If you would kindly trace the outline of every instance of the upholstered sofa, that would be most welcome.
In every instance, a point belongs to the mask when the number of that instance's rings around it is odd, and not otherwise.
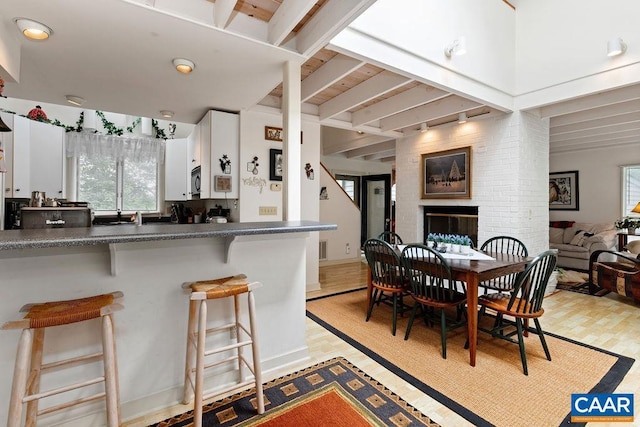
[[[557,266],[566,268],[589,271],[589,262],[591,254],[597,250],[615,250],[617,239],[617,231],[613,223],[579,223],[571,221],[564,221],[560,222],[551,222],[549,229],[549,248],[558,250],[558,259]]]

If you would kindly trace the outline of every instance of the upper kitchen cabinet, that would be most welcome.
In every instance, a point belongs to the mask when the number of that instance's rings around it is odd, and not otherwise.
[[[46,192],[47,197],[56,198],[65,198],[65,172],[64,151],[65,129],[62,127],[36,121],[30,120],[30,155],[29,159],[30,183],[31,191],[42,191]]]
[[[188,139],[170,139],[166,141],[165,158],[165,200],[172,201],[182,201],[190,199],[190,179],[191,166],[193,157],[188,155]]]
[[[202,183],[200,198],[217,199],[229,198],[237,200],[239,192],[239,170],[240,166],[239,151],[239,115],[237,114],[212,110],[207,113],[198,126],[200,133],[200,150]]]
[[[5,161],[7,169],[4,179],[4,196],[7,198],[28,198],[31,196],[30,175],[30,124],[31,120],[17,115],[6,113],[0,113],[2,119],[13,131],[1,134],[2,144],[5,154]]]

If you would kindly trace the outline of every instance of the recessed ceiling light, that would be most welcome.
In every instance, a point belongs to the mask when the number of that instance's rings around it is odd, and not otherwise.
[[[15,20],[16,24],[25,37],[35,40],[44,40],[48,39],[52,32],[51,28],[39,22],[28,19],[23,18],[19,18]]]
[[[171,118],[174,116],[174,112],[166,110],[161,110],[160,113],[163,118]]]
[[[68,103],[69,103],[76,106],[82,106],[86,101],[86,100],[80,97],[71,95],[66,95],[65,97]]]
[[[187,59],[181,58],[177,58],[173,60],[173,64],[177,71],[181,72],[182,73],[187,74],[191,73],[194,69],[195,68],[195,64],[191,61]]]

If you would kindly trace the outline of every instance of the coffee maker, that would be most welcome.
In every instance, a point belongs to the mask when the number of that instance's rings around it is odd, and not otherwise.
[[[30,199],[5,199],[4,222],[4,230],[20,229],[21,219],[21,209],[24,207],[29,207],[30,203]]]

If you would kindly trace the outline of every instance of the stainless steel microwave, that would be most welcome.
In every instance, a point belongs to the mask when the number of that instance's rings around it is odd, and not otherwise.
[[[192,197],[195,196],[199,197],[200,196],[201,184],[201,166],[196,166],[198,167],[193,168],[191,172],[191,193]]]

